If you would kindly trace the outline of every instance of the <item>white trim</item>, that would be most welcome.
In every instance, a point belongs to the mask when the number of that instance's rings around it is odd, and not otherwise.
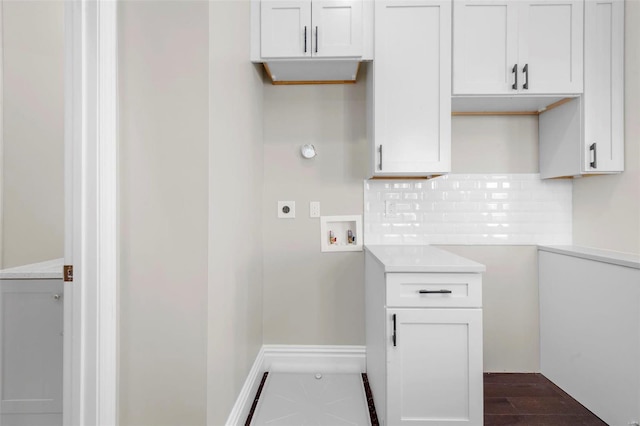
[[[117,271],[117,239],[116,101],[117,51],[116,2],[106,0],[73,0],[66,3],[65,20],[66,69],[65,77],[65,263],[74,265],[74,283],[65,283],[65,335],[63,424],[68,425],[117,425],[116,393]]]
[[[258,354],[229,416],[225,424],[229,426],[242,425],[246,420],[264,372],[297,372],[350,373],[366,373],[366,346],[339,346],[317,345],[263,345]]]
[[[263,366],[265,371],[284,372],[312,372],[335,373],[361,373],[366,372],[365,346],[292,345],[263,345],[265,362]]]
[[[98,354],[98,425],[117,425],[117,247],[118,243],[117,210],[117,1],[100,1],[98,5],[98,73],[98,84],[99,88],[98,99],[99,116],[98,123],[98,160],[99,164],[98,189],[98,253],[99,327]]]
[[[3,25],[3,8],[4,0],[0,0],[0,269],[3,269],[4,261],[4,168],[5,170],[4,163],[4,48]]]
[[[264,363],[264,345],[260,350],[248,375],[237,399],[225,423],[226,426],[243,425],[248,416],[250,410],[255,396],[261,382],[264,371],[263,365]]]

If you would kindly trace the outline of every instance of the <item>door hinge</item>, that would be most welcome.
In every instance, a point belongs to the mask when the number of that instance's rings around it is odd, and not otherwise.
[[[64,282],[73,282],[73,265],[64,265],[63,270],[63,278]]]

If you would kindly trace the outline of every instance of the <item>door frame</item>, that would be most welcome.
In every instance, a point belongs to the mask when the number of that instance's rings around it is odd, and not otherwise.
[[[65,265],[73,265],[73,281],[64,284],[63,424],[68,426],[85,425],[117,425],[117,156],[117,2],[113,0],[68,0],[65,6]]]

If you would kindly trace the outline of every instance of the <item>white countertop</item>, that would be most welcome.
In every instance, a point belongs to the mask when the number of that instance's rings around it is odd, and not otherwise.
[[[571,245],[562,245],[560,246],[538,246],[539,250],[576,257],[618,265],[638,269],[640,269],[640,256],[637,255],[587,247]]]
[[[64,258],[59,259],[56,259],[32,264],[24,265],[0,270],[0,280],[11,279],[63,279],[63,270]]]
[[[485,271],[486,267],[481,264],[449,252],[445,250],[427,245],[416,245],[412,246],[402,245],[366,245],[365,250],[373,255],[384,267],[385,272],[400,272],[459,273],[480,273]]]

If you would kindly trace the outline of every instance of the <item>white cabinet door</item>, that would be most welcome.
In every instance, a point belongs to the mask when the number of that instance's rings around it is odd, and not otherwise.
[[[433,1],[425,0],[393,1],[376,1],[375,18],[375,53],[373,85],[373,94],[369,100],[373,103],[372,158],[372,175],[426,175],[449,172],[450,167],[451,89],[451,6],[450,1]]]
[[[262,0],[261,5],[261,57],[266,58],[294,58],[311,56],[312,29],[311,24],[311,1],[298,1]]]
[[[518,62],[517,39],[517,23],[518,11],[517,4],[512,1],[469,0],[465,1],[454,1],[453,14],[453,95],[476,94],[510,94],[518,92],[513,86],[517,76],[513,71]]]
[[[63,284],[62,280],[2,280],[0,286],[0,424],[20,423],[20,419],[33,418],[34,415],[47,416],[49,420],[53,414],[62,412],[63,302],[62,298]]]
[[[577,94],[583,92],[583,0],[542,0],[524,1],[502,0],[455,0],[453,30],[454,37],[453,50],[453,95],[475,95],[479,94],[496,95],[514,94],[523,95],[558,94]]]
[[[483,420],[482,310],[478,309],[388,309],[387,384],[387,425],[394,425],[482,425]]]
[[[542,113],[539,117],[540,173],[542,178],[551,178],[589,174],[616,173],[624,170],[624,2],[620,0],[587,0],[585,4],[584,79],[584,93],[581,97],[561,106]]]
[[[313,36],[312,43],[312,55],[316,57],[357,57],[362,56],[363,44],[363,18],[362,1],[313,1],[312,6],[312,32]]]
[[[620,0],[599,1],[587,0],[585,5],[585,70],[583,166],[584,172],[620,172],[624,170],[624,2]]]
[[[363,48],[363,9],[362,0],[343,1],[339,0],[321,0],[312,2],[308,0],[261,0],[261,58],[268,58],[341,57],[357,57],[362,56]]]
[[[520,10],[518,21],[519,30],[518,49],[518,63],[522,73],[519,85],[520,92],[532,94],[582,93],[583,89],[583,0],[537,0],[518,3]]]

